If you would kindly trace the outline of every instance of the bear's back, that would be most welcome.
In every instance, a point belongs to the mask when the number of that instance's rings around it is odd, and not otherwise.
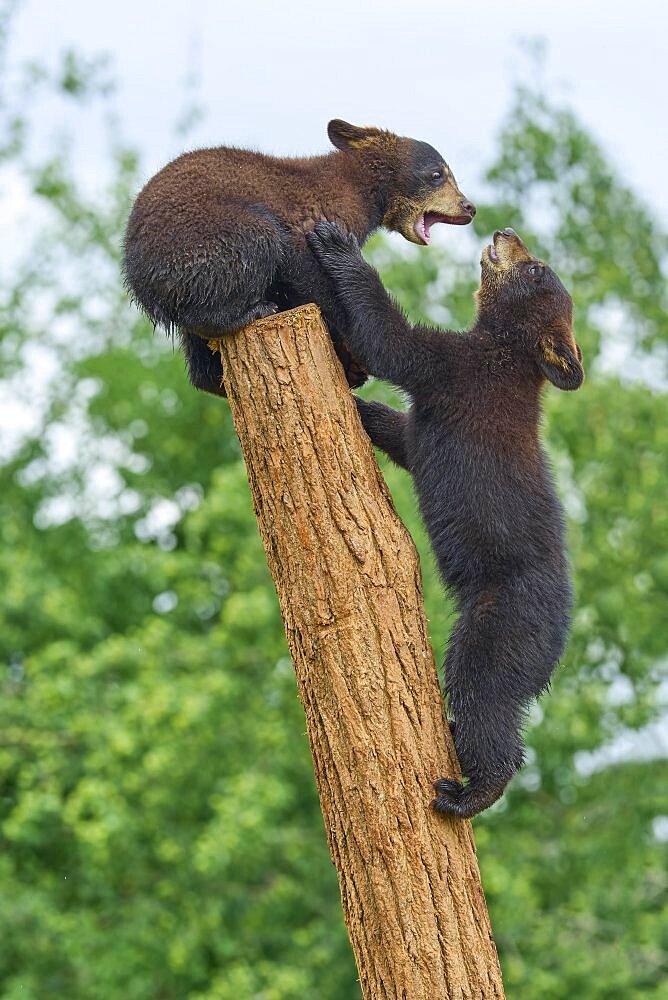
[[[223,201],[231,208],[235,205],[265,206],[288,225],[310,215],[312,201],[318,197],[321,164],[330,157],[303,159],[278,158],[253,151],[231,147],[213,147],[185,153],[169,163],[150,180],[138,196],[133,211],[135,217],[160,217],[169,228],[170,220],[178,221],[186,211],[191,218],[194,212],[205,217],[207,213],[217,214]]]

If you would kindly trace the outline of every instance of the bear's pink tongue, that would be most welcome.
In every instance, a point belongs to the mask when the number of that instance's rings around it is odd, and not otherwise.
[[[439,223],[454,225],[465,225],[471,222],[472,215],[450,216],[434,212],[428,212],[421,214],[414,226],[414,231],[420,239],[425,245],[429,245],[430,241],[430,230],[433,225]]]
[[[430,241],[430,231],[429,233],[430,225],[427,221],[424,214],[421,214],[415,224],[414,229],[419,238],[422,240],[425,245],[428,245]]]

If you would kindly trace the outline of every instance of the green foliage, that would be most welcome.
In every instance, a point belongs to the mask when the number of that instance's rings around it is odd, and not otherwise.
[[[0,710],[0,1000],[100,1000],[348,999],[359,994],[313,783],[302,714],[226,403],[191,391],[179,356],[128,306],[117,273],[120,234],[139,175],[138,158],[112,135],[109,176],[93,196],[82,192],[66,146],[45,163],[30,157],[30,120],[3,94],[4,157],[29,190],[43,222],[26,255],[17,261],[0,309],[1,374],[17,401],[25,400],[33,421],[0,466],[0,645],[5,665]],[[568,510],[579,604],[568,657],[530,727],[531,760],[499,806],[476,821],[479,855],[509,997],[605,999],[659,996],[667,991],[665,850],[656,834],[666,762],[647,759],[665,685],[666,536],[665,387],[655,376],[665,358],[665,239],[648,210],[615,176],[596,144],[571,115],[519,91],[487,180],[488,201],[475,220],[479,236],[511,223],[561,269],[575,294],[578,335],[590,377],[578,395],[548,393],[546,433]],[[470,321],[477,267],[439,251],[399,253],[380,242],[370,252],[410,314],[462,326]],[[428,610],[439,659],[451,620],[405,473],[386,467],[392,493],[421,550]],[[98,64],[69,56],[51,77],[28,79],[29,93],[56,85],[69,103],[104,93]],[[633,371],[651,363],[655,390],[611,370],[607,355],[622,341]],[[615,740],[635,732],[645,758],[614,754]],[[27,365],[46,371],[37,390]],[[391,390],[376,384],[369,392],[392,399]]]

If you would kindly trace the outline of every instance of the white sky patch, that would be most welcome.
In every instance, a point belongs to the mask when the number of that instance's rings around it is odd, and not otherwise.
[[[172,590],[162,592],[155,597],[152,604],[153,610],[157,613],[162,614],[166,614],[175,609],[178,604],[178,595]]]
[[[659,392],[668,392],[668,348],[663,344],[649,352],[637,348],[639,330],[637,321],[632,317],[628,306],[622,302],[609,301],[603,305],[592,306],[588,320],[604,334],[604,345],[596,358],[595,370],[604,375],[616,375],[624,382],[640,382],[649,388]]]
[[[8,461],[24,441],[37,434],[43,425],[45,411],[48,399],[48,390],[61,368],[56,352],[46,350],[36,344],[28,342],[23,346],[24,364],[30,371],[30,381],[26,377],[25,371],[18,372],[10,378],[0,381],[0,425],[3,430],[0,439],[0,462]]]
[[[136,522],[134,531],[138,539],[144,542],[157,542],[162,548],[169,549],[173,548],[176,542],[174,529],[185,513],[196,509],[201,503],[204,493],[198,484],[188,484],[176,491],[174,498],[160,498],[154,501],[145,515]]]
[[[0,189],[0,273],[5,281],[11,275],[16,264],[29,249],[31,236],[36,230],[39,224],[45,222],[48,214],[44,209],[40,210],[32,193],[28,182],[14,165],[2,165],[2,183]]]
[[[668,758],[668,713],[664,715],[638,730],[624,729],[612,739],[592,751],[581,751],[575,754],[574,759],[576,770],[582,777],[588,777],[597,772],[619,764],[631,762],[646,762]]]
[[[668,816],[663,815],[655,817],[652,823],[652,831],[656,840],[660,842],[668,842]]]

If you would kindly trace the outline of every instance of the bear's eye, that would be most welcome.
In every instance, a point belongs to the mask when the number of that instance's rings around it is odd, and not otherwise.
[[[544,270],[543,266],[539,264],[531,264],[528,269],[529,274],[534,277],[538,277],[542,275]]]
[[[443,177],[443,171],[441,170],[434,170],[431,174],[431,179],[434,181],[438,181],[442,179]]]

